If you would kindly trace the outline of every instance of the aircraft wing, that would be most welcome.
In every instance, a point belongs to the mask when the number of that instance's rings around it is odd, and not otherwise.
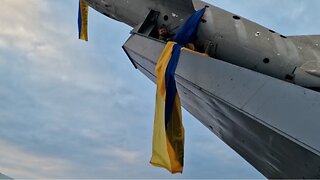
[[[194,7],[193,2],[192,0],[163,0],[167,3],[172,5],[173,6],[177,7],[177,9],[182,10],[188,12],[195,11]]]
[[[177,86],[183,107],[243,157],[265,176],[270,179],[279,178],[299,178],[318,179],[320,176],[318,172],[320,161],[319,151],[320,145],[318,136],[320,127],[318,120],[320,115],[320,96],[318,92],[306,89],[293,84],[282,81],[263,74],[259,73],[215,59],[184,50],[182,50],[176,73]],[[164,43],[135,33],[124,45],[124,49],[132,61],[142,73],[156,83],[156,77],[154,71],[155,67],[164,47]],[[138,47],[137,44],[144,44]],[[148,51],[144,47],[149,47]],[[295,109],[300,111],[291,111]]]
[[[312,47],[316,47],[320,46],[320,35],[304,35],[300,36],[289,36],[288,38],[292,40],[295,44],[304,44]]]
[[[310,47],[306,50],[305,50],[303,54],[304,58],[308,60],[306,63],[301,66],[298,70],[302,69],[301,70],[307,73],[317,77],[317,78],[320,77],[320,61],[319,57],[314,57],[315,51],[318,51],[318,47],[320,46],[320,35],[305,35],[301,36],[289,36],[288,38],[292,40],[294,44],[298,47],[304,47],[302,46]]]

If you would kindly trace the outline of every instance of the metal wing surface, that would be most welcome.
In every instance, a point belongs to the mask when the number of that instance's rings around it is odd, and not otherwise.
[[[168,4],[169,4],[176,7],[177,9],[182,10],[187,12],[194,11],[194,7],[193,2],[192,0],[163,0],[163,3]]]

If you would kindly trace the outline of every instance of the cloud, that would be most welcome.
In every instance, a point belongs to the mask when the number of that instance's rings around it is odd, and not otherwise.
[[[29,0],[31,1],[4,1],[5,6],[0,7],[1,14],[0,18],[3,23],[0,28],[0,75],[0,83],[4,86],[0,86],[0,111],[1,139],[13,144],[11,149],[19,149],[19,153],[27,160],[11,164],[0,162],[0,170],[7,172],[10,176],[23,178],[32,177],[52,178],[67,177],[102,177],[107,173],[111,173],[110,177],[117,177],[111,174],[113,169],[102,169],[110,165],[110,159],[114,165],[128,162],[132,165],[137,158],[137,150],[130,150],[129,134],[125,132],[130,127],[141,127],[129,124],[139,120],[146,120],[144,111],[146,103],[135,104],[138,98],[134,88],[140,84],[126,85],[138,77],[122,78],[127,76],[119,65],[110,63],[120,58],[116,54],[100,55],[106,52],[99,44],[84,43],[77,40],[76,21],[71,18],[70,7],[76,7],[72,10],[77,14],[77,3],[75,2]],[[43,171],[35,171],[27,167],[30,161],[39,163],[34,163],[34,168],[41,167]],[[46,167],[45,161],[67,169],[60,172],[54,165]],[[72,168],[64,166],[55,159],[63,159],[66,164],[73,164]],[[104,151],[109,152],[109,157],[95,152]],[[122,54],[118,44],[116,53]],[[3,151],[10,155],[10,149],[3,149]],[[13,162],[12,157],[7,156],[8,161]],[[62,9],[66,14],[56,13]],[[131,113],[122,113],[129,109]],[[146,93],[140,95],[146,97]],[[86,170],[81,174],[80,170]],[[28,7],[32,7],[32,12]]]
[[[0,8],[0,113],[0,171],[15,178],[207,178],[248,178],[252,177],[261,178],[261,175],[191,116],[184,112],[184,117],[187,134],[185,174],[172,176],[165,171],[153,167],[148,163],[151,156],[151,146],[153,119],[155,86],[145,77],[133,68],[121,47],[129,35],[130,28],[117,22],[110,20],[91,9],[89,25],[90,41],[86,43],[77,40],[77,1],[51,0],[34,0],[22,1],[2,0]],[[211,1],[220,6],[289,34],[300,32],[314,32],[315,28],[301,29],[310,26],[311,17],[317,17],[313,13],[316,0],[311,3],[296,1],[243,1],[237,3],[231,1]],[[284,5],[294,11],[282,11]],[[303,26],[296,25],[296,17]]]
[[[14,178],[40,178],[42,179],[55,176],[56,177],[62,177],[66,176],[72,165],[68,162],[62,159],[53,158],[49,157],[41,157],[25,150],[21,149],[18,147],[7,142],[0,140],[0,151],[2,158],[1,157],[0,169],[7,174],[15,174]]]
[[[112,156],[119,159],[122,163],[130,164],[134,164],[140,161],[142,155],[141,152],[132,150],[125,149],[123,148],[115,147],[109,148],[111,147],[107,147],[103,148],[98,150],[100,151],[96,152],[96,153],[100,155],[105,156],[105,159],[107,159],[111,156]]]

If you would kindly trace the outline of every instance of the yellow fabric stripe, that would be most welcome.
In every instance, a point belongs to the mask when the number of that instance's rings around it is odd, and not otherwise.
[[[165,96],[166,92],[165,87],[165,74],[168,63],[171,57],[173,46],[176,44],[173,42],[168,42],[163,51],[158,61],[156,68],[155,73],[157,77],[157,83],[156,104],[154,124],[153,137],[152,157],[150,163],[156,166],[166,168],[168,171],[173,172],[172,165],[169,155],[168,150],[171,152],[172,146],[170,149],[170,145],[168,142],[166,133],[165,128]]]
[[[165,102],[158,92],[157,91],[156,100],[156,107],[154,125],[153,138],[152,157],[150,163],[156,166],[165,168],[169,171],[171,172],[171,163],[167,148],[167,138],[165,130],[164,114]]]
[[[155,70],[155,74],[157,78],[157,91],[159,90],[161,97],[165,98],[166,87],[165,86],[165,77],[166,69],[172,54],[173,46],[177,43],[169,41],[165,47],[159,59]]]
[[[184,146],[184,130],[182,122],[182,117],[180,99],[178,92],[175,98],[175,102],[168,126],[166,130],[167,137],[168,143],[168,153],[170,158],[172,170],[170,171],[173,173],[182,173],[183,169]]]
[[[201,53],[197,51],[187,48],[182,48],[182,50],[186,50],[186,51],[200,55],[207,57],[209,57],[209,55],[205,53]]]
[[[88,13],[89,9],[88,5],[84,0],[80,0],[80,5],[81,21],[82,19],[81,23],[81,27],[80,38],[82,40],[88,41]]]

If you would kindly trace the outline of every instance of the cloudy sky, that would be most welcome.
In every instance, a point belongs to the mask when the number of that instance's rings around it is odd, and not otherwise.
[[[183,175],[172,175],[164,170],[150,166],[151,146],[155,92],[155,85],[134,68],[120,47],[129,36],[130,27],[109,19],[91,9],[89,22],[90,40],[87,44],[77,39],[77,22],[78,0],[1,0],[0,15],[0,172],[15,178],[262,178],[264,177],[231,149],[218,139],[187,112],[183,112],[186,134],[185,170]],[[259,23],[286,35],[305,34],[320,34],[319,10],[320,0],[210,0],[209,2]]]

